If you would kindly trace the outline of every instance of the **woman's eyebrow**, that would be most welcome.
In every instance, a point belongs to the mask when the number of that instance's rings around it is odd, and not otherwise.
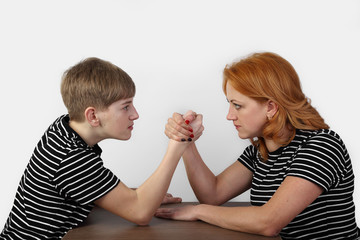
[[[226,98],[227,102],[231,103],[238,102],[236,103],[241,103],[241,101],[234,99],[228,100],[230,99]]]

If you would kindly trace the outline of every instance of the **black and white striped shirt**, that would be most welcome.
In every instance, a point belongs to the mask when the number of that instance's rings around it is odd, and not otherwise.
[[[87,217],[94,205],[93,202],[103,196],[110,191],[119,183],[119,179],[109,170],[104,167],[101,157],[101,150],[99,146],[89,147],[81,138],[77,133],[70,128],[68,114],[58,118],[46,131],[37,145],[22,177],[16,194],[14,204],[4,228],[0,236],[0,239],[24,239],[28,240],[37,239],[60,239],[71,229],[75,227]]]
[[[353,200],[354,182],[354,176],[350,158],[345,146],[338,134],[330,130],[309,131],[301,130],[297,130],[294,140],[288,145],[270,153],[267,162],[262,162],[259,157],[257,149],[253,146],[248,146],[238,160],[254,173],[252,183],[250,194],[252,205],[260,206],[266,203],[272,196],[287,176],[294,176],[306,179],[322,187],[324,191],[320,196],[282,230],[280,234],[283,240],[294,239],[305,239],[309,240],[322,239],[355,239],[358,235],[358,228],[355,219],[355,208]]]

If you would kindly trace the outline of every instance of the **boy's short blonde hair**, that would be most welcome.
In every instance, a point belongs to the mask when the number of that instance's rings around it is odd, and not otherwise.
[[[119,100],[134,97],[136,89],[134,83],[129,75],[117,66],[107,61],[97,58],[88,58],[73,66],[64,72],[61,83],[61,94],[65,105],[72,121],[83,121],[85,109],[91,106],[99,109],[104,110],[113,103]]]

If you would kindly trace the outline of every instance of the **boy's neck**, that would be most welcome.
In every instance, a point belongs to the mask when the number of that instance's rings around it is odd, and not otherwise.
[[[69,122],[69,126],[88,144],[86,145],[93,146],[102,140],[95,134],[94,128],[89,125],[86,121],[82,122],[79,122],[70,120]]]

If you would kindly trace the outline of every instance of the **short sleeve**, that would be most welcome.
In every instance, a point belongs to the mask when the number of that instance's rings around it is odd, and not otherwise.
[[[57,173],[54,180],[60,195],[65,198],[70,199],[85,205],[91,203],[100,198],[112,190],[120,181],[110,170],[104,167],[102,159],[98,154],[84,150],[77,152],[72,152],[67,158],[63,160]]]
[[[287,176],[297,176],[308,180],[320,186],[327,191],[334,187],[337,187],[344,177],[346,173],[345,161],[347,153],[340,138],[336,136],[326,133],[320,133],[310,138],[300,149],[299,149],[288,170]]]
[[[257,150],[256,149],[253,145],[249,145],[240,156],[238,159],[239,162],[241,163],[250,170],[250,171],[255,172],[255,162]]]

